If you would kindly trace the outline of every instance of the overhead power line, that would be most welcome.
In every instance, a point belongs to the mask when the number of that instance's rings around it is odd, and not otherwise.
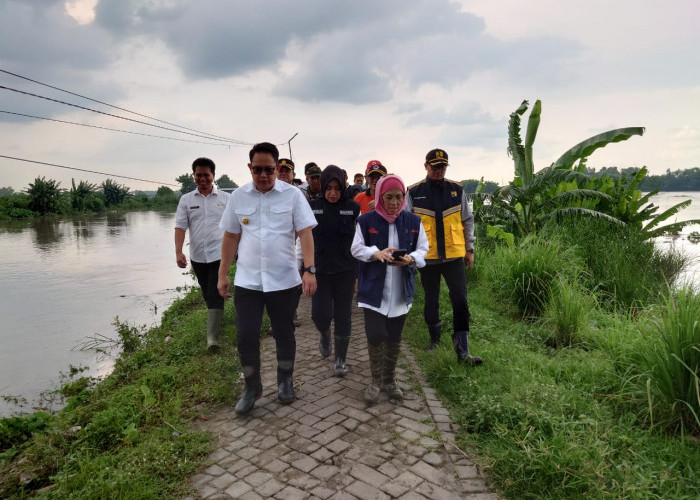
[[[231,139],[204,132],[169,122],[130,110],[95,99],[73,92],[51,85],[2,69],[0,69],[0,72],[56,90],[88,100],[97,103],[151,120],[200,134],[203,134],[213,139],[222,140],[243,145],[253,145],[253,143],[234,139]]]
[[[172,140],[193,143],[210,145],[231,147],[232,146],[242,146],[242,144],[236,144],[216,143],[184,139],[136,132],[93,125],[85,124],[74,122],[43,117],[4,110],[0,110],[1,113],[49,121],[80,126],[118,132],[137,135]]]
[[[55,167],[60,168],[104,175],[110,177],[115,177],[133,180],[150,183],[169,186],[180,187],[178,184],[166,183],[138,178],[90,170],[72,167],[50,163],[26,159],[8,156],[4,155],[0,155],[0,158],[4,158],[19,161]]]
[[[126,117],[121,116],[101,111],[60,100],[44,96],[1,85],[0,84],[0,89],[8,90],[22,94],[66,105],[77,108],[112,117],[149,126],[174,132],[199,137],[209,139],[213,139],[213,136],[207,136],[161,126]],[[223,140],[232,142],[233,144],[244,145],[249,145],[251,144],[225,139],[221,139]]]

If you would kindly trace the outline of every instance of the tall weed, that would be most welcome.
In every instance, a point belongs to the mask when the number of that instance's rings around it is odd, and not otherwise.
[[[550,294],[545,313],[548,321],[553,327],[552,336],[549,340],[558,348],[571,346],[581,342],[581,333],[587,325],[592,312],[596,306],[595,296],[583,288],[578,279],[568,281],[559,277],[550,289]]]
[[[524,317],[541,315],[549,301],[551,285],[559,278],[573,278],[581,273],[582,266],[571,249],[566,248],[556,239],[534,238],[512,248],[504,246],[497,247],[486,260],[484,274],[489,285],[496,298],[512,303]]]
[[[641,332],[645,340],[638,352],[637,363],[640,370],[640,391],[644,391],[647,397],[651,425],[694,434],[700,436],[700,294],[690,289],[682,289],[674,294],[670,294],[660,312],[660,317],[642,327]]]
[[[583,217],[566,220],[558,224],[549,224],[542,230],[543,237],[557,237],[566,245],[575,248],[586,268],[587,288],[597,289],[604,303],[612,310],[619,307],[636,309],[657,302],[669,284],[673,284],[688,262],[688,258],[676,252],[663,252],[656,247],[653,240],[646,240],[640,229],[629,226],[625,227],[615,226],[604,220]]]

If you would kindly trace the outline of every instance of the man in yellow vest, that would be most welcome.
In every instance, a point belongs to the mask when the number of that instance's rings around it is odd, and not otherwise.
[[[468,342],[470,323],[470,316],[468,306],[465,267],[472,268],[474,261],[474,218],[461,183],[444,178],[448,165],[448,155],[443,149],[433,149],[427,153],[425,164],[427,175],[425,179],[409,187],[406,195],[407,203],[406,209],[420,216],[429,241],[429,250],[426,256],[426,266],[420,269],[421,280],[425,295],[424,318],[427,324],[430,336],[430,344],[427,350],[433,350],[439,344],[442,326],[439,314],[439,297],[441,276],[445,278],[453,311],[453,328],[452,341],[459,361],[473,366],[482,364],[482,358],[470,355]]]

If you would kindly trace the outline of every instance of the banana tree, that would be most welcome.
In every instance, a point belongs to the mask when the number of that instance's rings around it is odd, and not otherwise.
[[[533,157],[533,147],[540,121],[541,103],[538,99],[529,115],[524,145],[521,138],[521,117],[528,109],[529,103],[526,99],[510,116],[508,128],[508,153],[514,160],[514,179],[507,185],[500,188],[490,196],[478,195],[485,202],[476,213],[477,218],[485,221],[500,220],[500,225],[522,237],[535,232],[546,221],[552,218],[575,216],[590,216],[605,219],[617,224],[625,223],[610,215],[594,209],[595,203],[582,203],[582,201],[612,200],[611,196],[598,190],[577,187],[588,184],[591,178],[580,169],[572,168],[578,160],[581,166],[593,151],[610,143],[625,140],[634,135],[642,135],[645,128],[638,127],[612,130],[592,137],[571,148],[550,166],[535,173]]]

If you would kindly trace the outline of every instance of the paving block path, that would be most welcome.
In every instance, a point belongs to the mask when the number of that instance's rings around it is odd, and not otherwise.
[[[405,394],[403,405],[391,405],[384,394],[377,405],[367,406],[363,398],[369,379],[369,364],[362,311],[353,307],[351,342],[347,362],[349,373],[345,378],[334,377],[331,370],[332,358],[321,358],[318,346],[318,334],[310,318],[310,300],[302,297],[298,311],[302,324],[296,331],[297,349],[294,383],[297,400],[286,406],[277,401],[275,341],[267,336],[262,339],[262,363],[263,395],[252,412],[245,416],[237,416],[232,407],[221,408],[202,425],[216,436],[217,448],[210,456],[211,465],[191,479],[199,497],[208,500],[237,499],[285,499],[379,500],[460,499],[493,500],[499,498],[489,487],[488,481],[471,460],[454,445],[454,427],[446,410],[426,382],[410,353],[404,347],[397,371],[397,379]]]

